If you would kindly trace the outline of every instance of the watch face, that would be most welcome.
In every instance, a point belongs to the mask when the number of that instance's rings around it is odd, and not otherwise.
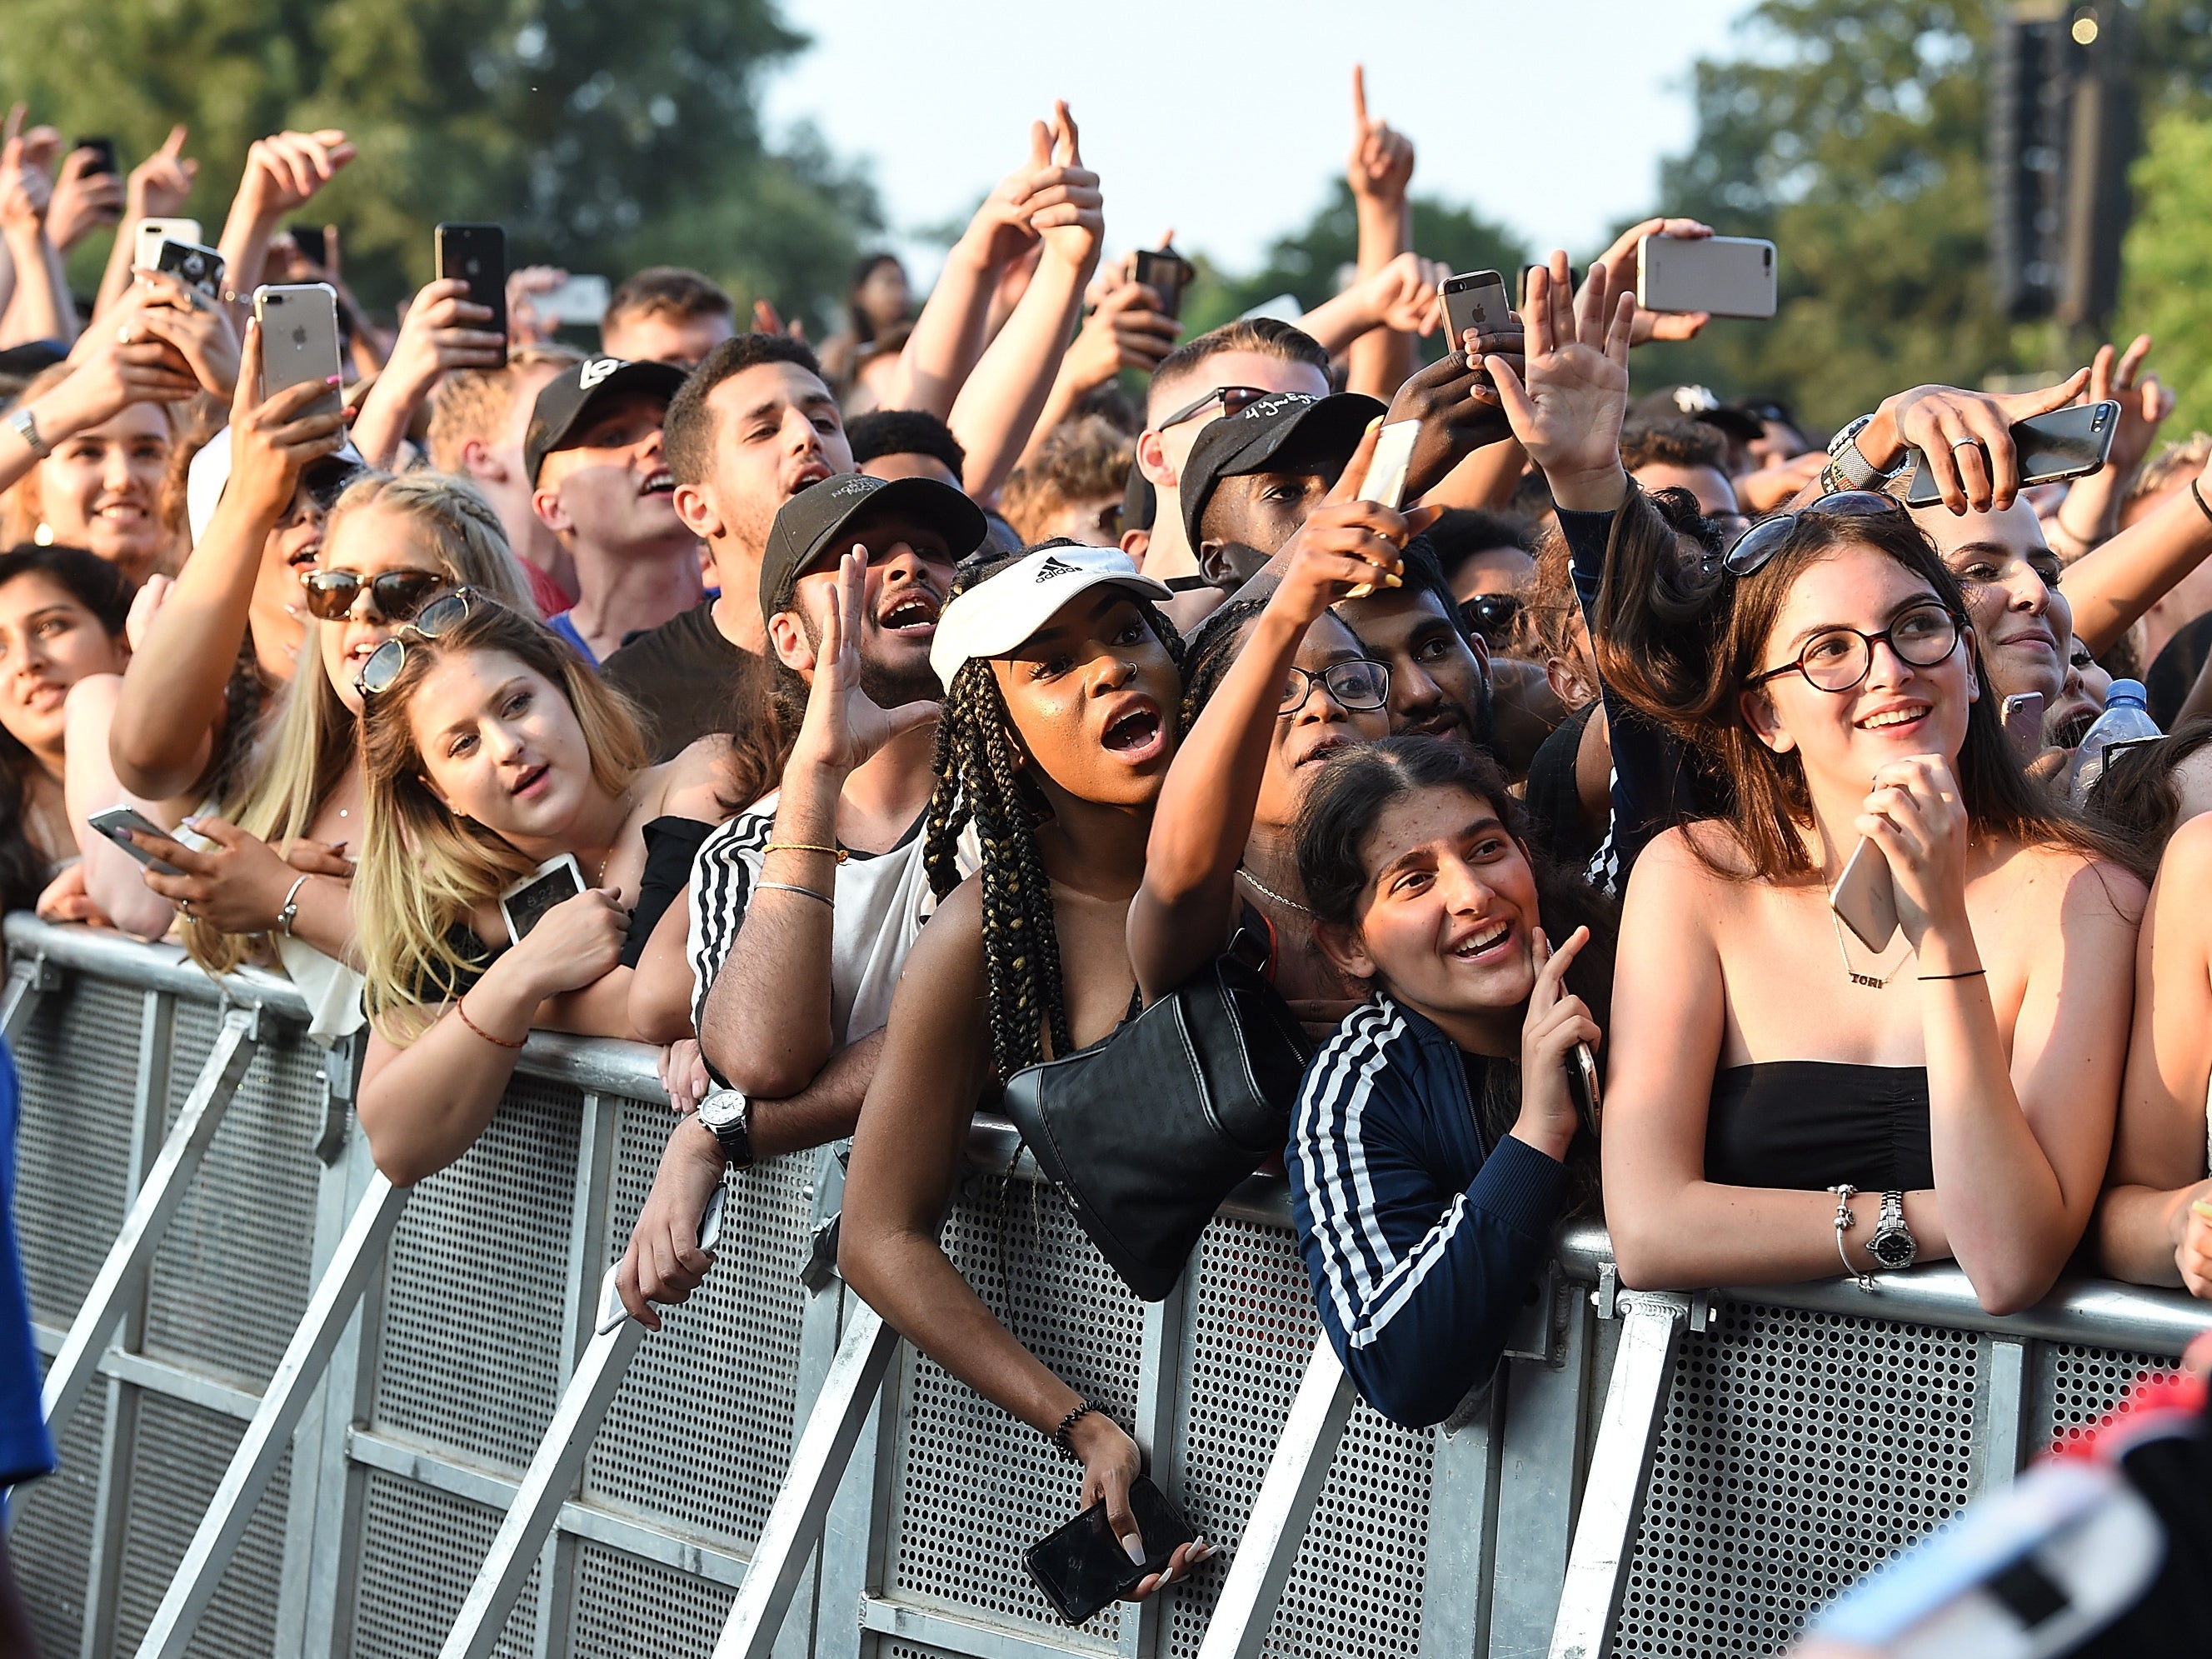
[[[712,1091],[701,1103],[697,1109],[697,1116],[703,1126],[717,1132],[734,1126],[742,1119],[746,1102],[743,1093],[727,1089]]]
[[[1917,1253],[1916,1246],[1908,1235],[1899,1232],[1877,1236],[1869,1244],[1869,1253],[1885,1267],[1897,1269],[1911,1265]]]

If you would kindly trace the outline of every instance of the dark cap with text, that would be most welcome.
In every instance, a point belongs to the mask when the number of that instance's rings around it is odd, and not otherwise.
[[[797,580],[818,565],[850,550],[861,521],[896,516],[941,534],[955,562],[980,548],[989,532],[985,514],[966,495],[936,480],[917,477],[888,481],[854,472],[821,480],[794,495],[777,512],[763,553],[759,592],[763,620],[790,608]]]
[[[524,445],[525,470],[532,486],[536,486],[545,455],[568,446],[569,436],[598,402],[620,394],[636,392],[656,395],[665,403],[672,398],[687,377],[686,371],[672,364],[648,361],[633,362],[600,356],[573,366],[548,383],[538,394]]]
[[[1334,473],[1348,460],[1370,422],[1386,414],[1386,406],[1376,398],[1357,393],[1340,393],[1318,398],[1300,392],[1273,393],[1204,427],[1180,473],[1180,501],[1187,538],[1192,550],[1200,545],[1200,526],[1206,506],[1221,478],[1285,469],[1295,462]]]

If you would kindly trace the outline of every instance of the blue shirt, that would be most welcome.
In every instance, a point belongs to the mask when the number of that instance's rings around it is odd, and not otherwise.
[[[3,1041],[0,1041],[0,1489],[52,1472],[58,1458],[40,1410],[41,1372],[31,1328],[29,1306],[12,1213],[15,1176],[15,1143],[20,1101],[16,1071]]]
[[[550,619],[547,625],[574,647],[588,665],[596,669],[599,665],[599,660],[586,643],[571,620],[573,612],[565,611]]]

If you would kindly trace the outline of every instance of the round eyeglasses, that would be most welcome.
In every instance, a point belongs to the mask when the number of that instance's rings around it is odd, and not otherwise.
[[[1916,668],[1933,667],[1947,660],[1960,644],[1961,620],[1943,605],[1933,601],[1914,605],[1896,617],[1887,629],[1871,635],[1843,626],[1823,630],[1808,640],[1795,660],[1752,677],[1747,684],[1754,687],[1796,672],[1818,690],[1836,694],[1850,693],[1863,683],[1872,668],[1874,647],[1886,642],[1899,661]]]
[[[465,586],[425,605],[412,620],[404,624],[399,632],[380,643],[364,663],[355,684],[364,699],[381,694],[396,681],[404,664],[408,634],[426,640],[435,640],[455,629],[484,599],[475,590]]]
[[[1336,663],[1316,673],[1291,665],[1279,706],[1279,717],[1292,714],[1306,705],[1316,684],[1325,687],[1332,700],[1348,710],[1373,710],[1387,706],[1390,680],[1388,666],[1369,659],[1353,659]]]

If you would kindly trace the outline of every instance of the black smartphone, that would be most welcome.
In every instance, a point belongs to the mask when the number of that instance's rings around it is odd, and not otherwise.
[[[1529,276],[1534,270],[1548,268],[1534,263],[1522,265],[1520,270],[1517,293],[1516,311],[1526,311]],[[1569,272],[1569,285],[1571,291],[1579,291],[1584,273],[1581,268],[1570,265]]]
[[[288,231],[303,257],[320,270],[327,271],[330,267],[328,227],[325,225],[295,222],[287,227]]]
[[[1194,268],[1170,246],[1158,250],[1142,250],[1135,253],[1133,276],[1136,282],[1152,288],[1160,299],[1162,313],[1171,319],[1178,319],[1184,291],[1194,275]]]
[[[1163,1571],[1174,1551],[1195,1539],[1188,1524],[1148,1478],[1139,1478],[1130,1487],[1130,1505],[1149,1556],[1144,1564],[1133,1563],[1109,1525],[1103,1504],[1095,1504],[1034,1545],[1024,1554],[1024,1565],[1047,1600],[1066,1623],[1079,1626],[1134,1589],[1146,1577]]]
[[[86,176],[119,174],[116,146],[112,137],[102,136],[80,137],[74,146],[75,149],[91,149],[97,153],[98,160],[95,165],[86,170]]]
[[[156,256],[155,268],[175,275],[210,301],[221,300],[226,263],[218,251],[193,243],[180,242],[165,238]]]
[[[470,325],[497,333],[504,339],[507,330],[506,295],[507,258],[503,227],[495,223],[441,223],[435,227],[435,275],[440,280],[456,279],[468,283],[470,302],[491,308],[492,319]]]
[[[2010,431],[2016,453],[2020,480],[2023,486],[2066,480],[2095,472],[2105,465],[2118,426],[2118,404],[2111,400],[2066,408],[2013,424]],[[1915,471],[1905,497],[1908,506],[1928,507],[1941,501],[1941,492],[1919,452],[1915,450]]]

